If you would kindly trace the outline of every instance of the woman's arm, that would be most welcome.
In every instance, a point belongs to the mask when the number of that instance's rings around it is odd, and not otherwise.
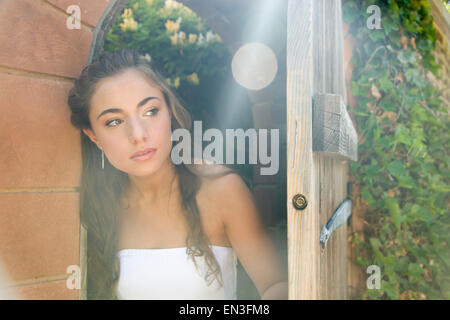
[[[279,256],[271,240],[266,231],[254,202],[252,195],[243,181],[237,174],[229,174],[216,180],[210,193],[213,194],[216,210],[221,216],[227,236],[241,263],[255,285],[262,299],[288,299],[287,277],[283,269]]]
[[[287,281],[283,281],[275,284],[270,287],[264,291],[264,292],[261,296],[261,300],[288,300],[288,283]]]

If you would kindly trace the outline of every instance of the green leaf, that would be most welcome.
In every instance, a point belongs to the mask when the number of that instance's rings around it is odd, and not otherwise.
[[[394,24],[392,20],[388,18],[382,21],[382,26],[385,32],[385,35],[387,35],[395,28],[399,29],[397,28],[399,27],[395,24]]]
[[[416,277],[418,277],[425,273],[425,272],[418,264],[414,263],[410,263],[408,266],[408,272],[411,276]]]
[[[401,161],[397,160],[394,161],[389,163],[387,167],[388,167],[388,171],[395,177],[398,178],[407,174],[405,169]]]
[[[398,204],[396,199],[392,198],[387,198],[386,201],[386,206],[397,230],[398,231],[400,231],[401,227],[401,222],[403,221],[403,217],[401,215],[400,208]]]
[[[376,42],[377,41],[380,39],[386,38],[385,37],[386,35],[383,29],[372,29],[374,30],[370,30],[368,34],[372,41]]]
[[[391,283],[383,280],[381,282],[381,289],[385,291],[389,298],[396,300],[398,300],[399,299],[397,290],[394,284]]]
[[[432,217],[432,213],[430,212],[426,209],[422,208],[422,209],[418,211],[418,215],[421,220],[427,223],[429,223],[431,221]]]
[[[369,203],[367,204],[371,205],[375,202],[372,196],[368,190],[368,187],[366,186],[364,186],[361,191],[361,195],[363,199],[364,199]]]
[[[404,145],[410,146],[412,143],[413,139],[410,135],[408,130],[404,125],[400,124],[396,127],[395,137],[397,141],[406,144]]]
[[[352,2],[348,2],[343,5],[343,18],[346,23],[349,24],[353,23],[361,14],[359,10],[355,8],[353,3]]]
[[[380,299],[382,295],[382,291],[381,290],[371,289],[367,289],[366,292],[368,297],[374,299]]]
[[[410,189],[414,187],[415,183],[414,179],[412,179],[412,177],[408,175],[404,176],[399,177],[399,187],[409,188]]]
[[[393,83],[386,77],[379,79],[380,88],[384,91],[388,91],[392,89],[393,87]]]
[[[356,97],[361,95],[360,92],[358,84],[356,81],[352,81],[352,92],[355,97]]]
[[[397,13],[399,12],[399,8],[397,2],[395,1],[390,1],[389,3],[390,9],[391,9],[393,13]]]
[[[416,62],[416,57],[415,53],[409,50],[402,50],[397,56],[398,60],[403,64],[411,63],[411,64]]]
[[[412,82],[419,87],[424,87],[426,84],[425,80],[423,78],[420,73],[420,71],[416,68],[409,68],[405,73],[405,75],[408,81]]]
[[[378,238],[372,237],[369,240],[371,246],[375,256],[378,261],[379,262],[383,263],[384,261],[384,257],[379,248],[380,248],[381,244]]]

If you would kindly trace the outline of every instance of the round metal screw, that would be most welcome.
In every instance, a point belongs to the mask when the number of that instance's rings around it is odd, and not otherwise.
[[[294,207],[299,210],[302,210],[306,208],[308,203],[307,204],[307,200],[305,196],[301,194],[296,194],[292,199]]]

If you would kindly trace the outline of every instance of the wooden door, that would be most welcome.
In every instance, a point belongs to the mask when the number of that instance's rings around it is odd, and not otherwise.
[[[341,5],[341,0],[288,0],[287,45],[287,203],[288,270],[289,274],[289,299],[347,299],[347,223],[343,224],[333,232],[323,250],[319,241],[322,227],[327,223],[340,203],[347,197],[348,168],[349,160],[357,161],[357,136],[346,110],[346,96],[344,71]]]

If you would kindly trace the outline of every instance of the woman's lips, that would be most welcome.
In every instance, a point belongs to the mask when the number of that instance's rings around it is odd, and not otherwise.
[[[145,154],[131,157],[132,160],[140,161],[144,161],[149,159],[153,157],[157,150],[158,149],[152,149],[146,153]]]

